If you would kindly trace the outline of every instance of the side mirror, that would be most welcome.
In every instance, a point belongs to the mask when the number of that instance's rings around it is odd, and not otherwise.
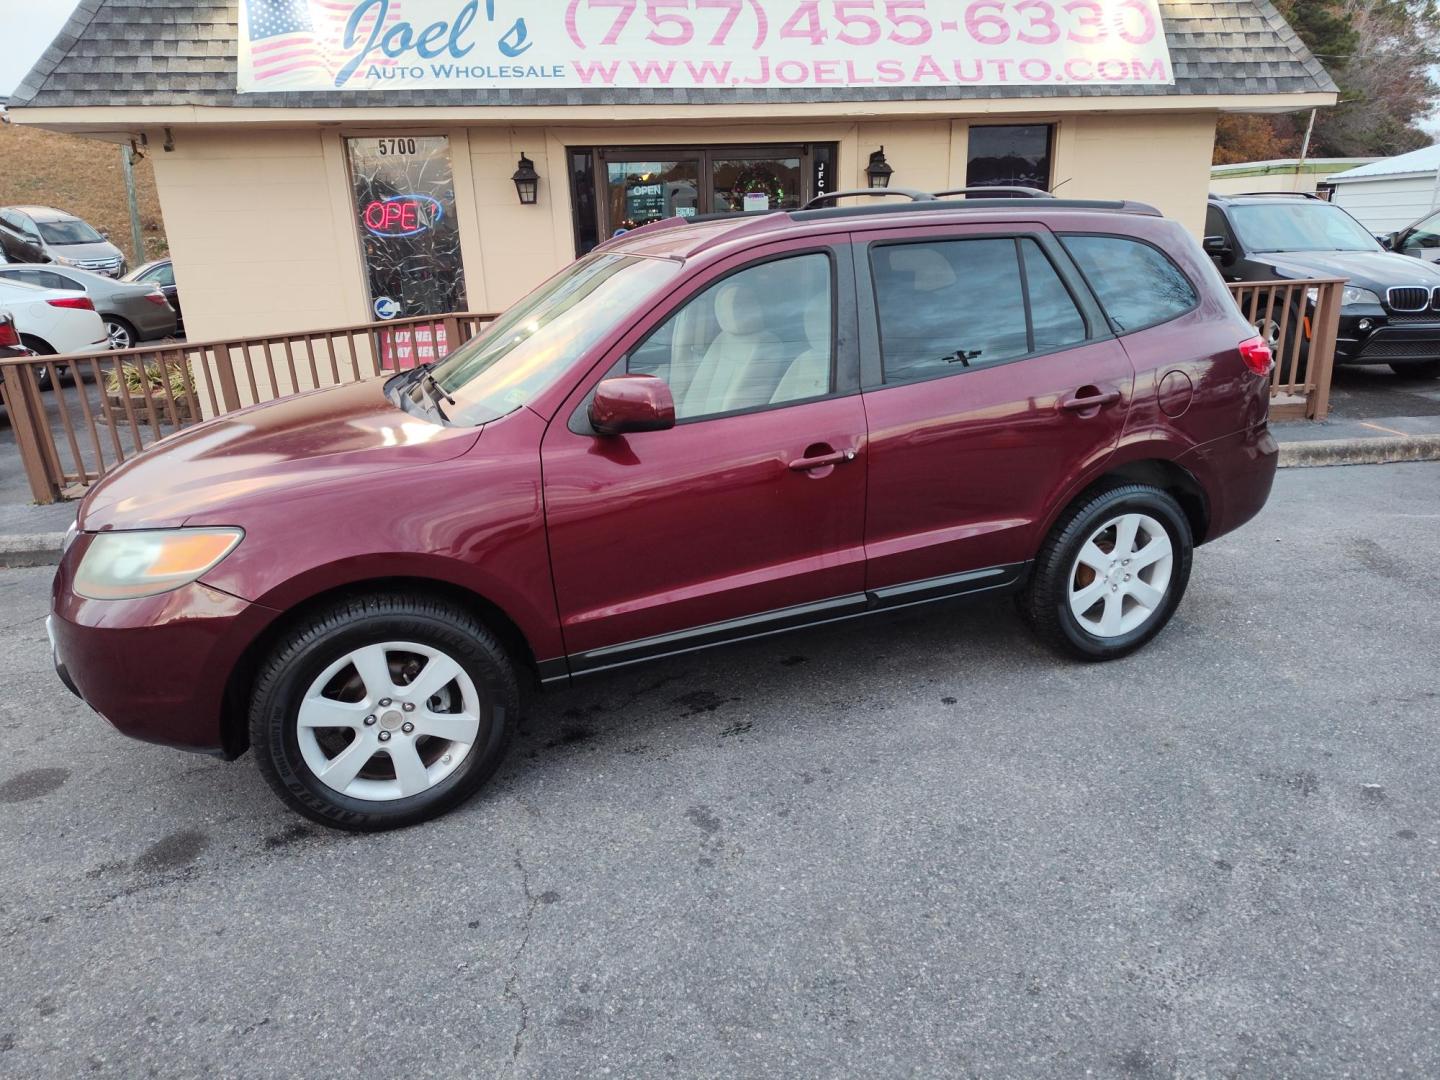
[[[1393,251],[1398,249],[1400,233],[1396,232],[1383,234],[1379,233],[1372,234],[1381,247],[1386,250]]]
[[[110,238],[110,234],[108,230],[109,229],[101,228],[96,231],[103,239],[108,241]]]
[[[1207,255],[1221,260],[1229,257],[1233,254],[1226,237],[1220,235],[1204,236],[1203,247]]]
[[[675,426],[675,407],[672,392],[664,380],[652,375],[630,374],[605,378],[597,387],[589,409],[589,420],[595,432],[602,435],[616,435],[669,429]]]

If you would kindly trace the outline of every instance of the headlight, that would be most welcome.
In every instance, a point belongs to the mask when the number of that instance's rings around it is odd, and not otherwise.
[[[51,258],[54,263],[61,265],[79,268],[80,264],[78,260],[72,259],[64,256],[52,254]]]
[[[234,549],[243,537],[242,529],[223,528],[107,532],[96,534],[76,573],[73,591],[84,597],[101,600],[138,598],[171,591],[197,579],[214,567]]]
[[[1348,286],[1343,290],[1342,299],[1342,307],[1365,305],[1372,305],[1379,306],[1381,301],[1378,295],[1372,291],[1353,286]]]

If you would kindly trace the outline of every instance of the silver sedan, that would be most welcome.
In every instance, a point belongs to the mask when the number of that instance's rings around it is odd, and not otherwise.
[[[0,278],[15,280],[47,288],[81,292],[87,295],[104,322],[111,349],[127,349],[146,341],[167,338],[176,334],[177,315],[158,286],[152,283],[133,283],[74,268],[34,264],[0,264]]]

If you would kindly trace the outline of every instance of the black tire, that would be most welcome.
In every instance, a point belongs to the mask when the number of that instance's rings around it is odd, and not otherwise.
[[[1043,642],[1060,653],[1093,663],[1118,659],[1139,650],[1166,626],[1184,595],[1192,565],[1193,537],[1188,520],[1176,500],[1163,490],[1142,484],[1128,484],[1086,494],[1061,516],[1041,548],[1018,604],[1023,617]],[[1143,513],[1160,524],[1169,536],[1172,552],[1171,574],[1164,598],[1145,623],[1118,637],[1100,637],[1086,630],[1070,607],[1072,577],[1080,551],[1093,534],[1109,521],[1125,513]]]
[[[257,674],[249,715],[251,741],[263,776],[284,802],[310,819],[334,828],[355,831],[378,831],[417,824],[442,814],[474,795],[496,771],[506,753],[519,717],[519,690],[515,667],[494,635],[464,608],[438,599],[386,593],[345,600],[309,615],[287,630]],[[420,794],[387,801],[354,798],[324,784],[306,762],[299,745],[298,721],[301,699],[315,680],[348,653],[368,645],[395,641],[413,642],[439,650],[455,661],[472,680],[480,702],[480,727],[468,753],[453,772]]]
[[[1390,368],[1395,375],[1406,378],[1425,379],[1431,379],[1440,378],[1440,360],[1431,360],[1418,362],[1389,364]]]
[[[1304,337],[1304,319],[1297,305],[1289,304],[1288,312],[1274,311],[1268,324],[1261,318],[1255,325],[1256,332],[1270,345],[1277,367],[1281,369],[1281,379],[1289,378],[1288,368],[1295,339],[1299,338],[1294,377],[1297,382],[1303,383],[1307,379],[1310,342]],[[1283,322],[1285,327],[1283,335],[1280,328]]]
[[[107,315],[103,317],[107,335],[110,340],[110,350],[135,348],[139,343],[138,335],[133,325],[126,320],[117,316]],[[122,334],[128,339],[129,345],[119,345],[115,343],[118,334]]]
[[[46,356],[55,355],[55,349],[42,339],[29,335],[21,334],[21,343],[38,356]],[[43,391],[51,388],[52,382],[48,368],[40,367],[35,370],[38,388]],[[63,377],[64,372],[62,367],[56,367],[57,374]]]

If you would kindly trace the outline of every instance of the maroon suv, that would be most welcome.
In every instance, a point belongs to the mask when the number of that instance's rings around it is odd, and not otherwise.
[[[431,818],[475,792],[498,767],[516,724],[522,679],[550,683],[699,648],[949,598],[1016,592],[1021,615],[1048,644],[1086,661],[1123,657],[1158,634],[1182,599],[1195,546],[1237,528],[1260,510],[1272,486],[1277,450],[1267,426],[1270,357],[1197,242],[1151,208],[1133,204],[1002,198],[966,201],[924,200],[653,225],[611,242],[567,268],[433,368],[295,396],[219,418],[172,437],[110,475],[87,496],[54,585],[51,633],[61,678],[125,734],[234,758],[253,745],[264,776],[293,808],[331,826],[375,830]]]

